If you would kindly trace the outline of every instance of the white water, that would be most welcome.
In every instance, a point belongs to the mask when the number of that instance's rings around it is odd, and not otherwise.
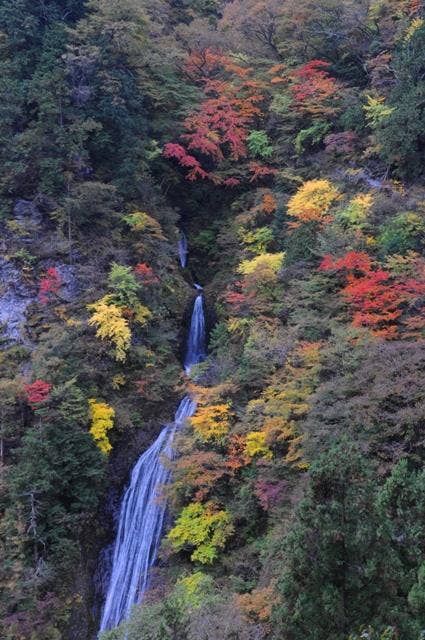
[[[161,456],[168,456],[171,460],[173,455],[172,446],[175,433],[184,423],[186,419],[194,414],[196,406],[189,396],[185,396],[179,406],[172,424],[164,427],[156,441],[142,454],[132,471],[129,485],[125,493],[121,504],[118,529],[114,549],[111,575],[100,626],[100,632],[114,628],[127,618],[133,605],[140,601],[148,585],[150,570],[156,559],[161,538],[166,506],[157,500],[162,487],[170,481],[170,468],[161,464]],[[205,358],[205,326],[202,295],[197,295],[194,305],[188,339],[188,346],[184,366],[188,372],[191,366]]]
[[[185,357],[184,366],[186,373],[190,372],[192,366],[201,362],[205,359],[206,355],[205,348],[205,319],[203,307],[203,295],[199,294],[195,300],[191,321],[187,344],[186,359]]]
[[[181,234],[178,244],[178,250],[179,258],[181,266],[184,270],[185,266],[186,268],[187,260],[188,249],[187,240],[185,235],[182,231]]]

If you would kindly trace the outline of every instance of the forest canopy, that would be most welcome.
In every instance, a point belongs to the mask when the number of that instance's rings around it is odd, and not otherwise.
[[[145,597],[120,626],[101,635],[105,640],[420,640],[425,634],[425,394],[425,2],[411,0],[0,0],[0,547],[0,636],[6,640],[92,640],[98,633],[121,497],[135,462],[171,420],[179,401],[187,392],[198,407],[175,436],[170,481],[157,498],[168,505],[160,551]],[[208,339],[207,357],[185,374],[182,365],[194,296],[193,282],[202,284]],[[188,242],[188,265],[178,262],[182,238]]]

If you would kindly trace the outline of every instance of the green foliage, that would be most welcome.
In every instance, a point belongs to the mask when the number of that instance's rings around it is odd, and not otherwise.
[[[308,223],[294,229],[289,238],[287,234],[283,240],[283,248],[285,252],[286,260],[286,264],[290,265],[303,260],[311,260],[312,258],[314,249],[317,242],[317,230],[314,223]]]
[[[356,102],[346,108],[340,116],[339,119],[340,128],[344,131],[350,130],[358,133],[362,133],[364,129],[366,124],[365,119],[365,114],[363,106],[360,102]]]
[[[109,274],[108,281],[109,288],[112,292],[113,298],[112,297],[113,302],[119,306],[134,308],[138,303],[138,294],[140,290],[140,285],[137,281],[131,267],[114,263],[113,263]]]
[[[390,96],[388,106],[391,112],[385,120],[381,123],[377,132],[377,138],[381,146],[383,158],[394,167],[400,176],[405,177],[418,175],[423,159],[423,134],[425,113],[424,98],[424,87],[422,79],[423,69],[423,56],[425,49],[425,28],[421,27],[414,32],[408,43],[401,47],[397,53],[396,62],[397,73],[399,74],[398,81]]]
[[[197,571],[179,579],[176,585],[177,596],[181,599],[183,606],[186,610],[191,610],[200,606],[205,600],[207,594],[212,591],[213,583],[213,579],[208,575],[201,571]]]
[[[191,555],[191,560],[206,564],[211,564],[217,558],[219,549],[225,546],[226,541],[233,531],[230,514],[226,511],[217,509],[216,505],[210,502],[204,505],[197,503],[192,503],[184,508],[177,519],[176,523],[167,536],[173,548],[178,551],[187,548],[195,548]]]
[[[261,227],[255,230],[242,231],[241,233],[242,241],[246,244],[249,249],[256,253],[260,254],[267,253],[269,246],[273,240],[273,230],[266,226],[265,227]]]
[[[245,637],[250,631],[250,626],[238,610],[235,603],[214,582],[212,577],[202,572],[198,571],[191,574],[182,574],[170,592],[152,602],[145,602],[140,606],[135,606],[128,621],[122,624],[116,629],[101,635],[101,640],[172,640],[198,640],[202,638],[212,640],[217,637],[224,640],[231,640],[237,637]]]
[[[330,125],[326,122],[319,121],[314,121],[311,126],[306,129],[303,129],[298,132],[295,139],[295,149],[298,155],[302,154],[305,149],[309,145],[313,147],[321,142],[330,129]]]
[[[366,120],[368,124],[372,129],[376,129],[386,122],[394,111],[394,108],[389,106],[385,103],[385,98],[380,96],[376,97],[369,95],[366,96],[367,101],[364,106],[364,110],[366,115]]]
[[[425,232],[425,222],[422,217],[414,212],[406,212],[398,215],[392,219],[385,225],[384,225],[378,238],[378,244],[385,254],[397,254],[406,255],[409,251],[421,249]]]
[[[396,622],[404,631],[403,637],[415,639],[414,630],[418,628],[407,613],[400,590],[392,590],[392,584],[403,585],[402,558],[395,550],[390,529],[389,515],[374,506],[375,492],[371,467],[356,448],[348,443],[343,443],[322,456],[311,468],[309,488],[298,509],[298,516],[284,543],[284,563],[279,585],[282,601],[274,612],[276,628],[283,634],[288,634],[295,639],[302,638],[314,628],[314,638],[342,640],[354,626],[376,621]],[[310,557],[318,557],[320,561],[311,565]]]
[[[273,147],[268,136],[266,132],[261,130],[251,131],[247,137],[247,145],[250,153],[253,157],[257,157],[266,159],[271,157],[273,154]]]
[[[220,640],[280,638],[291,640],[418,639],[425,625],[424,455],[424,304],[425,278],[423,210],[425,29],[422,3],[416,0],[241,0],[147,1],[139,0],[0,1],[0,213],[4,243],[0,262],[2,331],[0,365],[0,615],[6,640],[52,640],[93,635],[91,575],[100,547],[110,543],[111,529],[99,504],[105,493],[118,496],[135,455],[155,437],[150,425],[167,424],[184,387],[207,398],[176,439],[174,482],[165,492],[177,517],[167,542],[178,554],[164,554],[150,593],[126,623],[104,636],[129,640]],[[204,284],[211,354],[188,379],[181,376],[181,354],[186,338],[182,323],[193,279]],[[45,272],[57,268],[64,278],[57,304],[43,307],[32,296]],[[30,380],[51,381],[56,386],[42,404],[29,406],[23,391]],[[183,278],[175,254],[180,226],[188,236],[191,258]],[[379,333],[381,318],[392,316],[398,332]],[[320,268],[325,254],[328,266],[352,256],[333,274]],[[370,264],[368,279],[362,280],[356,256]],[[360,327],[351,327],[353,306],[361,305]],[[189,556],[206,570],[187,574]],[[115,422],[113,456],[108,459],[110,429]],[[162,155],[171,141],[175,161]],[[193,183],[183,180],[191,171],[202,178]]]
[[[102,491],[102,483],[105,471],[103,458],[87,431],[88,418],[86,400],[73,379],[53,389],[47,408],[40,414],[40,423],[28,429],[23,438],[18,454],[19,465],[12,470],[10,477],[10,488],[13,507],[23,514],[27,529],[25,540],[27,553],[32,554],[34,563],[40,558],[65,566],[75,558],[75,544],[85,525],[86,518],[96,510]]]

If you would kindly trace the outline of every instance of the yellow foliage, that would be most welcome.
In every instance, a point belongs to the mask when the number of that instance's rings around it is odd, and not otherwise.
[[[227,511],[218,509],[215,503],[209,502],[204,505],[200,503],[191,503],[184,508],[177,519],[175,526],[169,531],[167,537],[174,549],[178,551],[188,546],[195,547],[190,559],[205,564],[211,564],[217,557],[219,548],[223,548],[227,539],[233,532],[234,528],[232,524],[230,515]]]
[[[134,321],[143,326],[145,325],[152,316],[152,314],[148,307],[145,306],[139,303],[133,308],[134,314]]]
[[[279,282],[278,275],[284,261],[285,254],[281,252],[279,253],[264,253],[249,260],[245,260],[240,263],[238,267],[238,272],[244,276],[240,283],[241,291],[244,297],[242,298],[254,313],[258,315],[267,314],[275,303],[279,304],[282,298],[281,291],[281,286]]]
[[[365,226],[368,215],[373,204],[373,194],[359,194],[351,200],[347,206],[342,211],[338,212],[336,216],[338,220],[346,223],[355,227],[361,228]]]
[[[223,400],[225,396],[235,392],[237,388],[233,382],[226,381],[217,385],[209,387],[204,387],[190,382],[189,388],[191,395],[195,398],[198,407],[207,405],[213,403],[218,403],[218,401]]]
[[[227,434],[229,430],[231,414],[229,404],[224,403],[198,408],[194,416],[190,418],[190,422],[197,435],[204,441],[221,438]]]
[[[108,438],[107,433],[113,426],[113,419],[115,415],[114,409],[104,402],[99,402],[95,399],[90,399],[89,402],[90,415],[92,423],[90,429],[90,433],[101,451],[105,454],[108,454],[112,448]]]
[[[124,318],[122,309],[111,302],[111,296],[107,295],[95,303],[88,305],[88,309],[94,312],[88,322],[90,326],[97,326],[96,336],[104,340],[108,340],[114,344],[115,348],[115,358],[119,361],[124,361],[131,342],[131,332],[127,320]]]
[[[241,262],[238,268],[238,272],[244,275],[243,286],[244,293],[251,296],[254,303],[260,303],[262,299],[262,294],[266,294],[268,301],[272,295],[273,288],[277,282],[277,275],[283,264],[284,258],[284,253],[275,253],[277,254],[264,253],[250,260],[245,260]]]
[[[160,223],[145,212],[137,211],[125,216],[124,217],[124,221],[135,231],[139,232],[144,231],[148,233],[153,237],[160,240],[165,240]]]
[[[126,381],[126,379],[124,375],[120,374],[115,374],[117,375],[114,375],[111,381],[111,385],[113,389],[118,390],[120,387],[125,385]]]
[[[367,236],[366,239],[366,245],[369,246],[374,246],[377,244],[377,240],[372,236]]]
[[[273,458],[273,453],[267,445],[266,442],[266,434],[262,431],[255,431],[247,434],[246,439],[245,449],[245,453],[251,458],[252,458],[258,455],[264,458],[269,459]]]
[[[284,369],[275,374],[270,385],[263,392],[260,397],[248,403],[248,416],[260,427],[257,431],[251,432],[252,444],[251,452],[256,453],[255,445],[266,447],[270,450],[273,445],[280,446],[285,446],[285,462],[303,470],[306,466],[302,459],[302,435],[297,424],[298,420],[306,415],[310,408],[309,399],[317,384],[320,367],[320,343],[301,343],[289,359]],[[251,455],[250,451],[247,446],[246,452]]]
[[[287,211],[290,216],[296,218],[297,222],[291,223],[291,227],[298,227],[301,223],[314,222],[325,223],[331,220],[329,213],[329,209],[334,202],[340,198],[340,194],[337,188],[332,185],[328,180],[322,179],[306,181],[291,198],[288,203]]]
[[[365,217],[370,210],[373,204],[373,194],[360,194],[351,200],[351,204],[356,207],[362,212]]]
[[[269,245],[273,239],[273,234],[272,229],[268,226],[264,226],[254,230],[241,228],[238,232],[238,234],[243,244],[245,244],[253,253],[262,254],[266,253]]]
[[[252,324],[252,319],[246,318],[237,318],[239,317],[231,318],[227,322],[226,326],[228,331],[232,334],[239,336],[243,336],[247,334]]]
[[[274,277],[278,272],[282,265],[284,257],[284,253],[278,253],[274,254],[266,253],[258,256],[250,260],[245,260],[241,262],[238,268],[238,272],[244,275],[257,274],[266,276],[269,274]]]
[[[406,195],[406,188],[404,184],[400,180],[392,179],[391,182],[392,188],[393,188],[395,192],[399,193],[402,195]]]
[[[210,590],[213,583],[212,577],[200,571],[197,571],[179,579],[176,584],[178,593],[187,609],[198,608],[204,602],[206,593]]]
[[[382,96],[375,97],[370,95],[366,95],[367,104],[363,106],[367,122],[372,129],[376,128],[388,118],[393,112],[394,108],[390,107],[385,104],[386,98]]]
[[[424,23],[425,22],[423,18],[417,17],[418,18],[414,18],[408,27],[405,33],[404,38],[404,42],[407,43],[411,40],[417,30],[423,27]]]
[[[82,325],[82,321],[73,318],[69,318],[66,320],[66,324],[71,327],[78,327]]]

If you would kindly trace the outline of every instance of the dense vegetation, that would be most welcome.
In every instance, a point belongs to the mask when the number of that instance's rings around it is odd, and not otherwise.
[[[178,438],[172,485],[166,489],[172,516],[148,596],[125,625],[104,635],[105,640],[420,640],[425,634],[425,396],[422,388],[425,367],[425,4],[418,0],[136,0],[0,0],[0,221],[2,233],[0,318],[3,322],[0,359],[0,636],[6,640],[88,640],[96,636],[101,600],[99,554],[113,539],[113,512],[132,463],[170,418],[185,387],[195,396],[199,407]],[[210,330],[208,358],[185,378],[180,362],[194,278],[204,284]],[[179,228],[187,233],[190,249],[189,269],[180,270],[176,253]]]

